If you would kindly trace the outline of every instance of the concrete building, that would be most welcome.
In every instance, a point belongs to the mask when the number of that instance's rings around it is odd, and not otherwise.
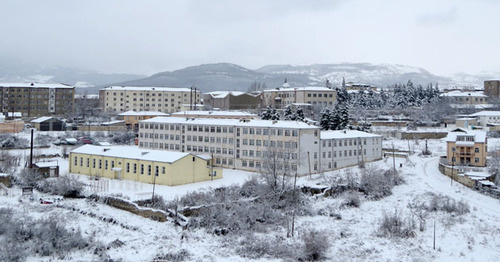
[[[355,130],[337,130],[335,131],[321,131],[320,156],[321,154],[321,171],[331,171],[340,168],[357,165],[363,163],[374,161],[382,159],[382,136]]]
[[[222,178],[222,169],[217,167],[212,167],[210,155],[196,155],[187,153],[140,149],[136,147],[126,146],[120,146],[106,147],[89,145],[85,145],[70,152],[70,164],[69,169],[70,173],[104,177],[114,179],[123,179],[136,181],[147,183],[171,186],[180,185]]]
[[[491,106],[488,102],[487,96],[481,91],[451,91],[449,92],[443,93],[439,96],[450,98],[452,105],[457,108],[470,107],[481,109],[490,108]]]
[[[500,122],[500,111],[481,111],[470,115],[470,116],[475,118],[478,120],[478,124],[482,126],[482,127],[486,127],[489,124],[499,124]]]
[[[278,108],[284,108],[289,105],[291,106],[295,104],[309,104],[313,106],[333,107],[336,104],[337,94],[336,90],[323,87],[290,87],[287,82],[280,88],[264,90],[263,93],[263,106],[267,106],[272,105]]]
[[[100,90],[99,94],[101,107],[102,107],[104,111],[111,112],[142,111],[157,111],[165,113],[173,113],[181,110],[183,104],[190,104],[195,105],[201,103],[201,92],[193,89],[187,88],[159,87],[143,87],[121,86],[112,86]]]
[[[178,117],[199,118],[206,118],[229,119],[257,119],[258,115],[240,111],[180,111],[182,112],[177,112],[170,115],[173,117]]]
[[[233,110],[256,109],[261,108],[261,92],[253,93],[249,93],[234,91],[213,91],[215,92],[210,92],[203,95],[203,99],[204,105],[223,110]]]
[[[11,112],[21,112],[23,117],[36,117],[46,115],[53,115],[64,114],[72,111],[74,105],[75,87],[63,84],[21,83],[0,83],[0,104],[2,113]]]
[[[52,117],[42,117],[31,120],[30,122],[34,128],[35,128],[39,131],[64,131],[65,129],[65,123],[59,119]]]
[[[485,131],[468,130],[460,128],[458,128],[448,133],[446,140],[447,142],[447,164],[452,165],[466,165],[482,167],[486,166],[487,146],[487,139]]]
[[[126,111],[128,112],[120,113],[118,116],[124,120],[127,127],[135,131],[138,131],[138,122],[144,120],[149,119],[155,117],[164,116],[168,116],[168,114],[162,112],[154,111],[138,111],[140,112],[132,111]]]
[[[219,119],[201,118],[158,117],[140,122],[139,131],[139,147],[144,148],[170,150],[185,152],[212,154],[215,161],[215,165],[227,168],[232,168],[256,172],[261,170],[265,166],[269,164],[271,154],[280,160],[273,163],[278,170],[290,170],[290,174],[296,172],[300,175],[319,172],[319,128],[302,122],[288,121]]]
[[[492,98],[500,98],[500,80],[487,80],[485,81],[484,82],[484,94],[489,97]]]

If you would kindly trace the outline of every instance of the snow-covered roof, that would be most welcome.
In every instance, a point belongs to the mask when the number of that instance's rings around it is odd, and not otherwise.
[[[155,91],[174,92],[189,92],[192,90],[189,88],[167,87],[147,87],[127,86],[112,86],[102,89],[105,90],[116,90],[121,91],[119,90],[126,91]]]
[[[116,124],[125,123],[125,121],[123,120],[112,120],[114,121],[102,122],[101,124],[102,126],[106,126]]]
[[[355,130],[330,130],[326,131],[321,131],[320,135],[320,139],[327,139],[325,140],[332,139],[339,139],[360,138],[381,137],[380,135],[373,134],[361,131]]]
[[[58,166],[58,162],[56,161],[49,161],[45,162],[38,162],[33,164],[40,168],[47,167],[53,167]]]
[[[20,112],[7,112],[7,116],[10,117],[22,117],[22,113]]]
[[[188,153],[159,150],[141,149],[137,147],[133,146],[112,146],[108,147],[89,145],[85,145],[70,151],[73,153],[78,153],[83,154],[104,156],[111,157],[116,157],[141,160],[159,162],[172,163],[185,157],[192,154]]]
[[[162,112],[156,111],[128,111],[121,113],[118,115],[123,116],[167,116],[168,114]]]
[[[229,126],[252,127],[266,127],[279,128],[302,129],[318,129],[320,128],[303,122],[297,121],[275,121],[271,120],[249,119],[244,120],[232,119],[217,119],[215,122],[214,119],[206,118],[188,118],[188,119],[180,117],[158,117],[145,120],[139,122],[143,123],[155,123],[178,124],[208,125]]]
[[[479,111],[481,112],[477,112],[473,114],[470,115],[472,116],[500,116],[500,111]]]
[[[467,172],[464,174],[470,177],[477,177],[486,178],[492,176],[488,173],[486,172]]]
[[[32,120],[29,122],[36,123],[40,123],[48,120],[53,118],[54,117],[50,117],[46,116],[47,117],[40,117]]]
[[[174,117],[181,117],[185,115],[189,115],[210,116],[232,116],[237,117],[237,116],[241,117],[245,117],[256,116],[255,114],[252,114],[248,112],[236,111],[182,111],[180,112],[172,113],[173,118]]]
[[[229,95],[235,96],[239,96],[247,93],[239,91],[214,91],[212,92],[206,93],[214,98],[224,98]],[[255,96],[257,95],[247,94],[250,95]]]
[[[479,92],[473,91],[452,91],[450,92],[449,92],[441,94],[441,96],[454,97],[466,97],[464,96],[471,97],[487,97],[485,94],[484,96],[484,92],[480,91]]]
[[[7,177],[11,175],[4,173],[0,173],[0,177]]]
[[[99,97],[99,95],[97,94],[75,94],[75,99],[98,99]]]
[[[100,146],[111,146],[111,143],[103,141],[96,143]]]
[[[492,182],[488,180],[482,180],[478,182],[480,183],[484,186],[495,186],[495,183]]]
[[[447,143],[448,142],[459,142],[463,144],[464,144],[464,146],[470,145],[466,143],[468,142],[472,142],[473,146],[474,142],[479,143],[485,143],[486,141],[486,132],[482,131],[474,130],[467,130],[462,128],[458,128],[450,132],[449,132],[446,138]],[[458,136],[472,136],[474,139],[474,141],[456,141]]]
[[[333,89],[332,89],[325,87],[318,87],[313,86],[309,87],[303,87],[283,88],[269,89],[262,91],[265,92],[290,92],[301,91],[305,92],[306,91],[313,92],[317,91],[324,92],[337,92]]]
[[[33,83],[29,82],[27,83],[0,83],[0,87],[23,87],[38,88],[74,88],[74,86],[70,86],[65,84],[51,83]]]

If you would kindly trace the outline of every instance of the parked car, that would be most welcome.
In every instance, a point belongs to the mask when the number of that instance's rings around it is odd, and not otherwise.
[[[78,142],[78,140],[73,138],[60,138],[54,142],[53,143],[53,144],[58,145],[76,145]]]
[[[93,144],[97,142],[93,139],[89,137],[80,137],[78,138],[77,139],[78,143],[81,144]]]

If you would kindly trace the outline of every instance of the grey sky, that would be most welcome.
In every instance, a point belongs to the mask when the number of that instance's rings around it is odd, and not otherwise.
[[[47,65],[75,66],[110,73],[129,73],[150,74],[204,63],[231,62],[253,69],[269,64],[305,64],[351,62],[394,63],[422,67],[436,74],[449,74],[457,72],[476,73],[482,71],[500,72],[500,37],[498,33],[500,1],[490,0],[328,0],[252,0],[242,1],[234,0],[164,1],[95,0],[80,1],[58,0],[8,1],[0,0],[1,19],[0,56],[8,56]]]

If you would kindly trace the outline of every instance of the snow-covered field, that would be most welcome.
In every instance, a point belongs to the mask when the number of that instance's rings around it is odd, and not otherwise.
[[[498,261],[500,253],[500,201],[455,183],[451,184],[449,178],[438,172],[438,157],[444,153],[445,144],[444,140],[428,140],[428,145],[434,155],[430,157],[421,157],[415,154],[408,159],[396,158],[396,166],[407,183],[394,187],[392,195],[376,201],[361,199],[361,207],[341,207],[342,199],[330,197],[311,197],[314,210],[333,209],[343,218],[338,219],[325,215],[298,217],[296,223],[296,229],[299,234],[306,229],[313,228],[327,233],[329,249],[327,255],[329,261]],[[118,239],[125,244],[120,247],[113,247],[106,251],[113,260],[134,261],[150,261],[158,254],[175,253],[182,249],[188,250],[191,255],[189,261],[249,261],[235,253],[236,243],[229,245],[224,241],[222,236],[217,236],[202,229],[183,229],[169,221],[163,223],[144,218],[101,204],[81,199],[65,199],[60,207],[53,205],[40,205],[39,203],[19,202],[18,197],[21,193],[19,189],[12,189],[12,197],[0,196],[1,207],[10,207],[21,210],[30,216],[37,217],[47,216],[52,213],[61,214],[71,228],[80,228],[85,235],[93,235],[99,241],[106,245]],[[377,236],[377,229],[384,214],[399,212],[403,215],[411,214],[407,205],[416,199],[426,200],[430,193],[439,193],[457,200],[464,200],[470,207],[470,213],[459,215],[441,212],[431,212],[426,219],[426,229],[422,231],[416,230],[416,236],[411,238],[389,238]],[[156,186],[155,194],[163,196],[165,200],[172,200],[189,192],[234,184],[242,184],[255,173],[225,169],[223,179],[174,187]],[[133,200],[150,196],[152,185],[134,182],[113,180],[106,183],[110,186],[102,194],[121,194]],[[341,170],[310,177],[302,177],[297,180],[298,185],[324,184],[334,177],[342,175],[345,170]],[[100,259],[90,252],[77,251],[67,256],[63,260],[72,261],[88,261]],[[408,141],[386,140],[383,147],[408,148]],[[392,157],[367,165],[388,168],[393,166]],[[410,148],[420,151],[425,145],[425,141],[410,141]],[[68,169],[67,160],[58,158],[62,174]],[[58,257],[41,258],[33,255],[29,260],[33,261],[46,260],[60,260]],[[114,224],[103,221],[97,217],[110,217],[120,223]],[[60,152],[60,148],[54,146],[43,151],[55,153]],[[433,230],[434,222],[436,233],[436,249],[433,249]],[[489,139],[490,145],[500,145],[499,139]],[[359,172],[359,168],[351,168],[352,172]],[[72,206],[76,211],[66,209]],[[86,215],[82,215],[80,211],[85,211]],[[97,216],[88,216],[89,212]],[[280,231],[269,234],[281,234]],[[264,258],[260,261],[273,260]],[[81,180],[89,180],[82,176]]]

